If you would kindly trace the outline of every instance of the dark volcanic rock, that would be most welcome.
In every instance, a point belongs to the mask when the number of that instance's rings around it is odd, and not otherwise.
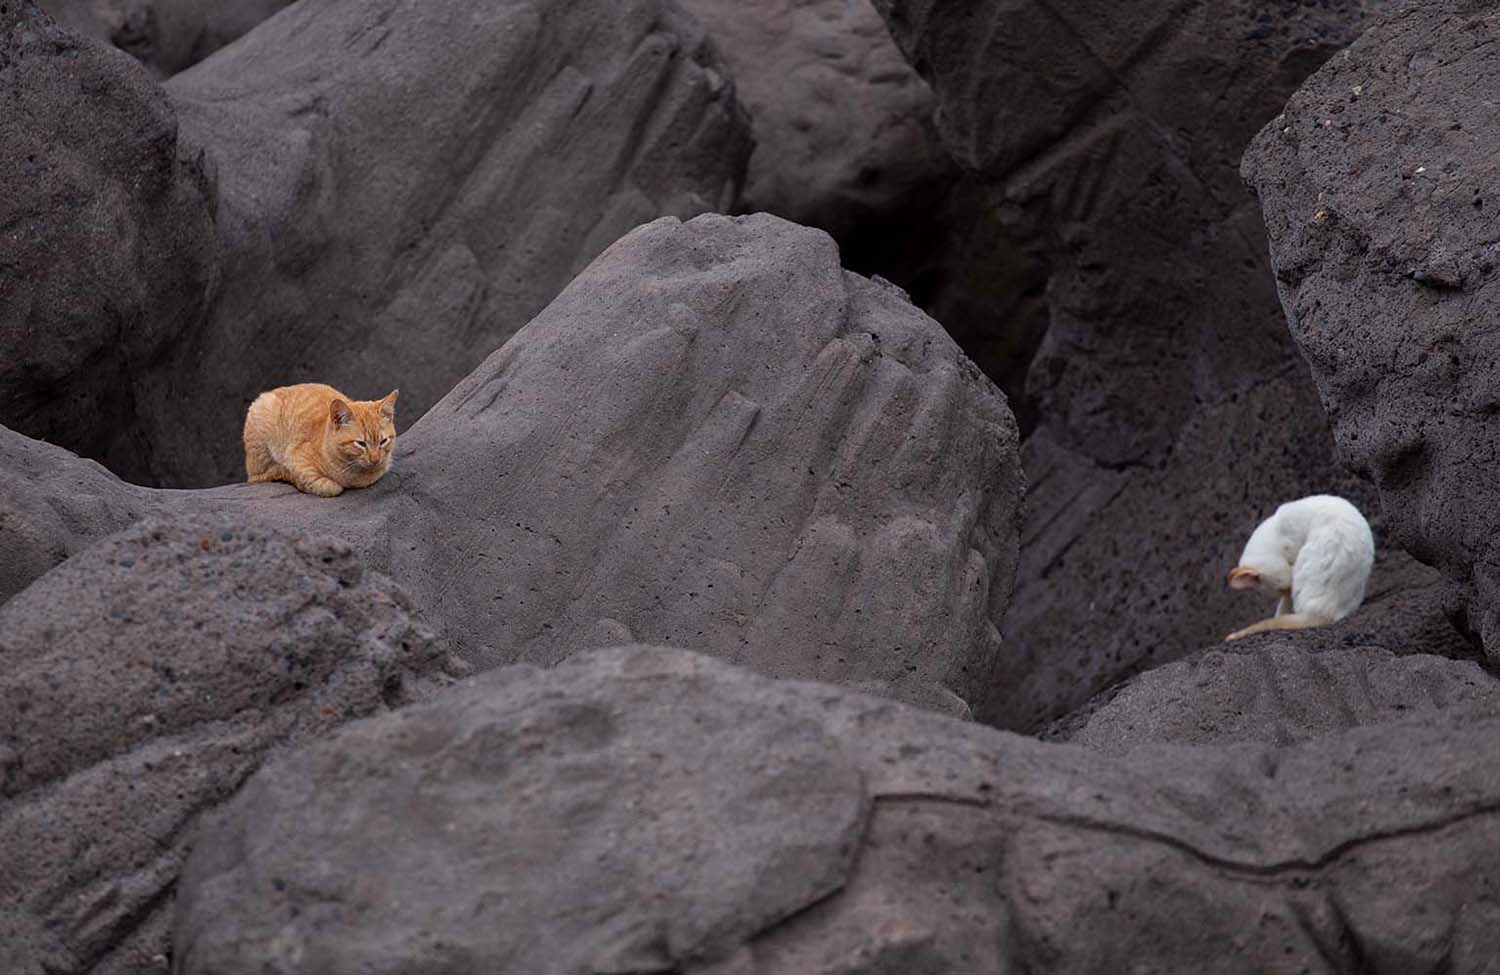
[[[263,388],[304,380],[324,381],[360,398],[400,387],[402,417],[415,419],[546,305],[583,266],[629,228],[664,214],[685,216],[730,206],[750,148],[745,123],[724,70],[696,22],[664,0],[621,5],[603,0],[523,0],[502,4],[449,0],[329,0],[290,7],[234,44],[166,83],[189,140],[203,147],[217,168],[220,225],[226,253],[224,288],[205,326],[177,348],[148,427],[155,450],[151,473],[160,480],[193,486],[236,479],[244,472],[236,438],[247,402]]]
[[[955,175],[953,164],[939,143],[930,118],[935,103],[927,84],[907,65],[876,10],[864,0],[681,0],[682,6],[704,23],[731,69],[740,98],[752,118],[755,142],[741,202],[744,206],[824,229],[841,240],[852,237],[857,228],[933,202]]]
[[[78,555],[0,607],[0,889],[0,917],[16,919],[4,970],[9,975],[49,972],[134,973],[160,969],[174,883],[191,827],[205,810],[229,797],[271,752],[359,717],[420,698],[452,668],[430,630],[413,619],[406,598],[388,579],[366,570],[344,542],[237,526],[236,518],[147,520]]]
[[[975,706],[1016,674],[998,630],[1014,574],[1021,486],[1015,425],[1002,396],[935,324],[892,288],[844,271],[829,236],[765,216],[657,220],[618,241],[527,327],[399,439],[394,471],[373,487],[325,501],[279,485],[245,485],[201,491],[144,491],[125,487],[75,518],[64,496],[65,523],[86,530],[95,514],[126,521],[137,511],[234,511],[238,517],[345,537],[379,569],[395,577],[462,655],[481,665],[523,661],[551,664],[576,649],[631,641],[686,642],[770,674],[835,681],[928,682],[943,685]],[[68,482],[54,452],[12,437],[0,459],[40,465],[26,497]]]
[[[1246,153],[1245,170],[1265,209],[1278,283],[1293,335],[1311,365],[1342,456],[1375,479],[1395,540],[1441,571],[1449,584],[1451,605],[1481,639],[1492,661],[1500,658],[1500,505],[1496,503],[1497,416],[1500,404],[1500,245],[1495,231],[1500,138],[1500,81],[1495,72],[1500,19],[1490,7],[1461,1],[1410,6],[1374,28],[1310,80]]]
[[[219,270],[212,190],[197,152],[179,143],[177,118],[166,97],[141,67],[123,54],[77,38],[58,28],[28,0],[0,3],[0,422],[33,436],[56,441],[129,471],[150,447],[135,422],[146,367],[201,319]]]
[[[927,84],[907,64],[869,0],[686,0],[682,4],[703,22],[732,71],[738,94],[751,116],[755,141],[739,209],[764,211],[828,231],[839,242],[845,266],[862,273],[878,273],[910,291],[915,302],[939,320],[970,357],[1006,391],[1014,408],[1023,401],[1025,370],[1046,327],[1045,308],[1040,299],[1047,275],[1039,262],[1016,247],[981,200],[983,189],[968,183],[940,143],[932,117],[936,103]]]
[[[1317,400],[1285,329],[1267,264],[1263,228],[1235,170],[1243,145],[1315,66],[1353,38],[1379,0],[1262,5],[1233,0],[1203,0],[1171,5],[1093,1],[1058,6],[1034,0],[876,0],[897,40],[938,95],[940,132],[953,155],[987,190],[989,203],[1013,235],[1049,262],[1050,327],[1027,381],[1040,426],[1024,451],[1031,484],[1022,568],[1008,629],[1032,660],[1027,670],[1047,686],[1017,684],[984,719],[1030,728],[1071,709],[1121,675],[1217,639],[1235,607],[1222,575],[1258,518],[1284,500],[1320,491],[1351,492],[1338,471]]]
[[[13,192],[0,192],[0,227],[23,229],[0,239],[0,422],[105,460],[114,471],[140,483],[200,485],[242,477],[238,437],[245,405],[264,388],[313,378],[365,397],[400,386],[403,418],[415,419],[546,304],[576,272],[622,233],[662,214],[687,215],[731,205],[750,149],[746,124],[725,72],[697,23],[665,0],[621,6],[601,0],[475,4],[462,0],[341,0],[295,5],[167,84],[171,103],[125,55],[59,32],[26,1],[8,6],[0,36],[7,124],[0,152]],[[177,117],[191,163],[179,161]],[[215,272],[222,280],[206,306]]]
[[[71,31],[117,46],[138,59],[158,77],[167,77],[199,61],[245,33],[287,5],[292,0],[37,0],[40,6]]]
[[[1081,729],[1066,740],[1118,755],[1147,743],[1206,745],[1248,743],[1286,745],[1427,710],[1474,703],[1500,710],[1500,683],[1472,661],[1458,661],[1426,654],[1399,656],[1386,649],[1362,645],[1314,651],[1296,636],[1274,635],[1242,648],[1236,645],[1158,667],[1131,680],[1107,702],[1095,710]]]
[[[707,973],[1072,972],[1483,972],[1493,959],[1500,916],[1486,893],[1500,864],[1500,709],[1460,707],[1325,738],[1313,747],[1149,750],[1118,759],[1071,746],[1050,745],[820,685],[774,682],[680,651],[620,647],[545,672],[517,669],[488,674],[432,703],[354,725],[261,771],[201,834],[182,880],[173,940],[183,975],[236,973],[267,965],[281,972],[525,971],[548,975],[609,971]]]

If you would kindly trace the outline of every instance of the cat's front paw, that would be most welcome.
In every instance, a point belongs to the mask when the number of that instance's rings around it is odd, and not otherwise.
[[[299,486],[306,493],[327,498],[338,496],[344,491],[343,487],[330,479],[318,479]]]
[[[1224,642],[1228,642],[1236,640],[1248,635],[1248,629],[1240,629],[1229,634],[1224,638]]]

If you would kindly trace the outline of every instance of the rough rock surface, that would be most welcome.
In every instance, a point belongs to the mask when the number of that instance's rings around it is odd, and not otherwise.
[[[1492,192],[1500,175],[1500,119],[1494,107],[1500,88],[1495,71],[1500,15],[1484,4],[1440,2],[1408,7],[1379,24],[1312,78],[1252,144],[1244,167],[1264,206],[1278,284],[1293,336],[1311,366],[1342,457],[1372,477],[1389,514],[1392,537],[1416,556],[1443,571],[1453,609],[1482,640],[1492,661],[1500,661],[1500,509],[1496,502],[1497,447],[1495,417],[1500,410],[1500,250],[1495,229],[1500,200]]]
[[[546,304],[576,272],[626,230],[663,214],[687,215],[731,205],[750,149],[747,125],[724,69],[696,22],[666,0],[530,0],[477,4],[462,0],[332,0],[292,6],[167,84],[170,104],[127,57],[84,39],[37,40],[37,31],[0,31],[6,52],[40,44],[43,55],[7,58],[6,71],[51,71],[3,97],[41,100],[25,123],[49,137],[60,124],[78,130],[67,174],[100,169],[105,176],[49,189],[59,200],[21,194],[22,210],[3,222],[29,221],[21,255],[0,265],[21,268],[20,309],[0,316],[10,346],[77,335],[65,349],[0,348],[0,363],[39,369],[58,359],[58,373],[1,384],[8,398],[67,378],[79,385],[64,418],[89,417],[86,429],[50,428],[0,399],[0,421],[108,461],[111,469],[136,482],[193,486],[236,480],[243,473],[237,438],[246,404],[264,388],[315,378],[363,398],[401,387],[403,417],[415,419]],[[203,208],[204,184],[176,173],[175,107],[185,145],[216,187]],[[113,206],[131,247],[105,222],[94,239],[66,219],[95,216]],[[79,90],[109,91],[127,81],[137,93],[73,104]],[[9,171],[33,180],[28,153],[22,140]],[[20,0],[4,21],[40,19],[30,0]],[[26,317],[45,314],[75,317],[43,330]],[[220,282],[206,310],[202,286],[217,265]],[[128,370],[132,400],[108,401]],[[97,265],[121,281],[89,288]],[[106,456],[94,441],[128,440]],[[87,297],[126,305],[72,307]],[[56,287],[66,301],[31,292]],[[160,278],[145,273],[166,257]]]
[[[1500,711],[1500,683],[1473,661],[1457,661],[1428,654],[1398,655],[1387,649],[1360,644],[1317,651],[1295,636],[1275,635],[1210,651],[1153,669],[1134,678],[1091,714],[1084,726],[1066,740],[1117,755],[1149,743],[1213,745],[1257,742],[1272,745],[1286,745],[1405,716],[1417,711],[1469,704],[1486,704]]]
[[[755,142],[741,201],[749,210],[762,210],[826,230],[840,240],[852,237],[856,227],[934,203],[954,175],[953,164],[939,143],[930,117],[935,106],[929,86],[908,66],[873,6],[866,0],[680,0],[680,4],[704,24],[732,72],[740,99],[751,117]]]
[[[26,511],[41,507],[54,484],[61,524],[78,533],[147,511],[233,510],[237,516],[347,538],[378,568],[397,579],[458,652],[478,664],[557,661],[575,649],[637,640],[686,643],[780,677],[939,683],[974,705],[1018,678],[998,631],[1014,574],[1021,486],[1015,425],[1002,396],[942,331],[893,288],[844,271],[829,236],[764,215],[738,218],[707,215],[685,223],[667,217],[637,229],[610,248],[517,337],[497,352],[397,441],[395,469],[375,486],[330,500],[305,496],[284,485],[243,485],[195,492],[95,487],[104,497],[74,499],[65,488],[74,477],[103,478],[97,468],[11,435],[0,459],[35,467],[22,495]],[[38,516],[38,559],[45,559],[53,519]]]
[[[218,169],[220,224],[227,252],[224,289],[198,339],[177,349],[178,386],[167,387],[154,415],[174,421],[157,429],[162,476],[188,486],[237,479],[243,462],[234,439],[246,405],[262,388],[313,378],[365,398],[400,387],[402,416],[415,419],[546,305],[582,267],[628,229],[663,214],[686,216],[730,205],[751,145],[732,85],[697,22],[665,0],[531,0],[478,4],[465,0],[330,0],[291,7],[165,86],[182,115],[185,138],[204,147]],[[202,405],[184,417],[171,407],[182,398]]]
[[[203,315],[219,268],[212,190],[197,152],[179,142],[175,110],[143,69],[121,53],[71,36],[26,0],[0,3],[0,422],[34,436],[59,442],[127,470],[145,445],[135,423],[141,372]]]
[[[289,4],[292,0],[38,0],[39,6],[70,31],[116,46],[138,59],[157,77],[167,77],[192,65],[242,35]]]
[[[828,231],[839,242],[846,267],[864,273],[878,273],[908,290],[917,304],[942,323],[963,349],[1007,394],[1020,415],[1027,366],[1045,328],[1045,308],[1040,300],[1046,270],[1011,241],[940,143],[932,117],[936,103],[927,84],[907,64],[870,0],[682,0],[683,6],[702,21],[732,71],[739,96],[751,117],[755,143],[738,209],[764,211]]]
[[[952,154],[987,189],[988,201],[1018,240],[1039,250],[1049,265],[1050,327],[1027,381],[1039,424],[1022,460],[1031,480],[1022,569],[1007,631],[1038,664],[1030,670],[1051,685],[1022,687],[981,718],[1030,729],[1078,705],[1119,676],[1216,639],[1235,605],[1222,576],[1258,517],[1287,499],[1320,491],[1352,491],[1337,469],[1317,399],[1286,330],[1267,265],[1264,230],[1236,171],[1241,148],[1315,66],[1353,37],[1380,0],[1263,5],[1233,0],[1197,0],[1171,5],[1097,0],[1060,6],[1036,0],[876,0],[900,45],[937,94],[939,130]]]
[[[266,963],[281,971],[444,971],[777,973],[1225,971],[1484,972],[1500,945],[1500,911],[1486,894],[1500,865],[1500,709],[1451,708],[1298,746],[1146,750],[1121,759],[1066,745],[1051,745],[819,685],[774,682],[683,651],[619,647],[546,671],[511,669],[484,675],[435,702],[348,727],[263,771],[204,829],[183,875],[174,930],[175,960],[185,975],[240,972]]]
[[[0,916],[11,920],[0,957],[6,975],[163,971],[172,891],[192,826],[205,811],[230,796],[269,754],[356,718],[422,698],[454,668],[430,629],[413,618],[407,599],[387,578],[366,570],[344,542],[240,526],[236,518],[148,519],[76,556],[0,607],[0,891]]]

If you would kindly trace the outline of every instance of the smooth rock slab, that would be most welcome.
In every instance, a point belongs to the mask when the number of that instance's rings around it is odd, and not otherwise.
[[[343,541],[243,527],[235,519],[197,517],[146,520],[82,552],[0,607],[0,890],[0,918],[15,919],[6,936],[6,975],[133,973],[166,968],[165,920],[192,826],[205,811],[228,798],[270,753],[326,733],[343,722],[421,698],[458,669],[430,629],[415,619],[405,596],[386,578],[366,569]]]
[[[94,528],[127,523],[142,512],[233,511],[238,518],[346,538],[371,566],[394,577],[461,656],[480,667],[526,661],[550,666],[576,650],[638,640],[687,642],[770,675],[827,680],[938,683],[977,708],[1015,672],[999,630],[1015,569],[1021,487],[1015,423],[1000,392],[896,289],[846,272],[828,235],[763,215],[739,218],[708,215],[683,223],[669,217],[641,227],[611,247],[536,319],[398,439],[394,470],[374,486],[326,501],[281,485],[246,485],[202,491],[148,491],[105,480],[97,467],[10,435],[0,435],[0,461],[36,473],[18,480],[28,562],[42,562]],[[91,486],[81,498],[68,488],[77,477]]]
[[[550,670],[508,669],[484,675],[436,701],[355,725],[262,771],[201,833],[183,878],[174,931],[175,959],[184,975],[237,972],[268,963],[281,973],[351,971],[422,973],[455,971],[777,973],[1217,971],[1480,972],[1493,961],[1500,911],[1488,896],[1500,859],[1500,712],[1492,707],[1446,709],[1289,748],[1157,748],[1120,758],[1010,735],[822,685],[770,681],[695,654],[637,646],[602,651]]]
[[[1243,167],[1265,210],[1277,280],[1291,332],[1312,369],[1342,457],[1374,478],[1396,542],[1445,575],[1451,607],[1483,644],[1492,661],[1500,661],[1500,520],[1495,414],[1500,410],[1500,286],[1494,188],[1500,175],[1500,118],[1493,107],[1500,91],[1495,69],[1500,20],[1486,5],[1440,2],[1403,8],[1373,28],[1311,78],[1247,150]]]

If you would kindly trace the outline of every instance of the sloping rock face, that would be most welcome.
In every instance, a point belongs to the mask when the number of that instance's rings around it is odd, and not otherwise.
[[[413,420],[530,319],[591,259],[631,227],[666,213],[686,216],[732,204],[750,148],[747,125],[724,70],[696,22],[665,0],[472,3],[339,0],[290,8],[168,84],[169,100],[122,54],[48,27],[30,0],[19,0],[4,17],[5,96],[22,119],[19,138],[0,140],[17,186],[0,221],[26,230],[4,238],[7,306],[0,306],[0,422],[96,457],[134,482],[196,486],[240,479],[238,436],[245,405],[264,388],[315,378],[365,398],[400,387],[403,416]]]
[[[1067,740],[1116,755],[1150,743],[1201,745],[1252,743],[1287,745],[1366,725],[1377,724],[1423,711],[1476,703],[1500,711],[1500,683],[1472,661],[1458,661],[1426,654],[1399,656],[1386,649],[1367,646],[1340,647],[1316,653],[1294,635],[1259,639],[1250,647],[1217,650],[1152,669],[1132,679]]]
[[[1320,61],[1354,38],[1376,2],[1258,5],[1228,0],[1198,0],[1184,4],[999,2],[995,0],[877,0],[894,36],[939,97],[939,128],[953,156],[987,189],[988,202],[1020,242],[1039,249],[1049,264],[1050,327],[1027,380],[1040,426],[1028,441],[1023,462],[1033,483],[1015,608],[1007,627],[1033,659],[1037,683],[1021,686],[983,718],[1027,729],[1070,709],[1120,676],[1217,637],[1236,606],[1221,580],[1255,522],[1284,500],[1321,491],[1354,492],[1338,472],[1318,402],[1286,331],[1268,269],[1263,228],[1235,172],[1242,147]]]
[[[242,458],[227,431],[238,431],[245,405],[263,388],[313,378],[364,398],[400,387],[402,415],[415,419],[546,305],[570,279],[622,233],[649,219],[729,207],[751,145],[731,85],[698,24],[669,3],[531,0],[478,4],[463,0],[334,0],[290,7],[230,47],[167,82],[187,139],[204,147],[219,172],[219,220],[227,253],[224,290],[195,341],[179,346],[172,371],[182,382],[163,389],[154,416],[166,417],[181,397],[200,406],[157,427],[161,479],[192,486],[238,479]]]
[[[485,675],[429,704],[354,725],[260,772],[202,833],[182,878],[174,930],[175,962],[188,975],[238,972],[267,964],[279,971],[445,971],[778,973],[1218,971],[1482,972],[1493,959],[1500,916],[1484,893],[1500,863],[1500,713],[1493,708],[1448,709],[1291,748],[1158,749],[1120,759],[1009,735],[821,685],[772,682],[692,653],[620,647],[547,671],[512,669]]]
[[[1021,484],[1015,425],[1002,396],[944,333],[895,289],[846,272],[828,235],[764,215],[738,218],[707,215],[685,223],[667,217],[619,240],[528,326],[399,439],[394,470],[371,488],[325,501],[280,485],[245,485],[201,491],[145,491],[121,486],[64,523],[77,531],[137,512],[234,511],[238,517],[346,538],[377,568],[394,576],[464,657],[482,666],[523,661],[552,665],[576,649],[640,640],[688,642],[771,675],[941,685],[974,705],[1020,678],[998,631],[1015,572]],[[0,456],[37,467],[27,499],[93,467],[17,439]],[[54,522],[37,518],[44,539]]]
[[[0,607],[0,836],[0,916],[11,920],[0,956],[8,975],[163,971],[173,886],[193,825],[206,810],[229,797],[269,754],[358,718],[424,697],[455,668],[430,629],[413,618],[408,599],[386,578],[368,570],[342,541],[242,527],[237,518],[148,519],[78,555]]]
[[[179,140],[176,114],[165,96],[141,68],[123,54],[76,38],[61,29],[27,0],[0,6],[0,422],[30,435],[60,442],[127,471],[148,447],[136,425],[141,373],[205,313],[219,268],[212,188],[196,151]]]
[[[1293,335],[1313,371],[1342,456],[1375,479],[1396,541],[1444,573],[1454,611],[1482,641],[1492,661],[1500,659],[1500,510],[1494,494],[1500,351],[1500,246],[1496,243],[1494,186],[1500,171],[1500,122],[1492,105],[1500,93],[1494,70],[1500,17],[1482,5],[1443,2],[1410,7],[1383,21],[1311,79],[1255,141],[1245,156],[1245,171],[1264,206],[1278,283]]]
[[[752,119],[755,142],[741,204],[824,229],[840,240],[851,237],[858,226],[933,204],[954,174],[953,164],[938,142],[931,118],[935,103],[928,85],[907,65],[876,10],[865,0],[749,0],[681,0],[683,7],[704,23],[732,72],[740,98]]]
[[[828,231],[839,242],[845,266],[862,273],[878,273],[901,286],[958,341],[961,347],[1007,394],[1020,419],[1026,367],[1045,329],[1046,311],[1040,300],[1046,270],[1011,241],[940,143],[932,116],[937,104],[927,83],[907,64],[869,0],[684,0],[683,6],[702,21],[732,71],[738,93],[751,118],[755,144],[738,210],[767,212]]]
[[[154,75],[163,79],[196,63],[288,5],[292,0],[39,0],[39,6],[70,31],[119,47],[143,63]]]

